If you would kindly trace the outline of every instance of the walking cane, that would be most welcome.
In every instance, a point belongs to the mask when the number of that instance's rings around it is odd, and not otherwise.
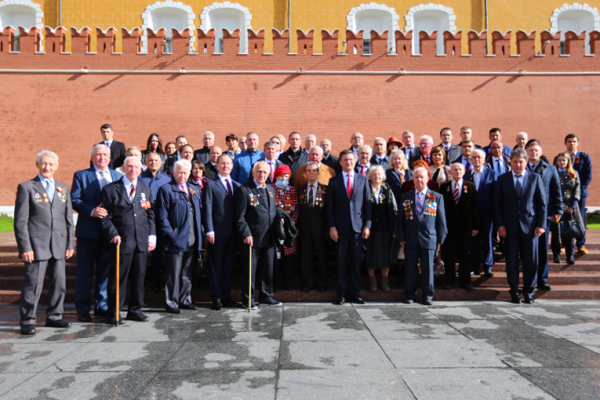
[[[252,290],[252,284],[251,286],[252,279],[251,275],[252,255],[252,247],[250,244],[249,249],[249,286],[248,311],[250,314],[251,310]]]
[[[120,322],[120,292],[119,288],[120,284],[120,272],[119,274],[120,266],[120,244],[117,244],[116,251],[116,313],[115,326],[118,326]]]

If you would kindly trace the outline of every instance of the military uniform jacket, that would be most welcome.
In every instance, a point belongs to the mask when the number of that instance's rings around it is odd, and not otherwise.
[[[267,185],[265,190],[259,190],[252,178],[250,180],[239,187],[235,194],[235,215],[238,231],[242,239],[253,236],[253,245],[257,247],[269,247],[273,246],[275,242],[273,225],[276,215],[276,202],[274,189],[271,186]]]
[[[315,193],[315,204],[311,207],[308,202],[309,193],[307,191],[308,184],[300,185],[297,189],[299,208],[300,211],[297,225],[299,229],[299,233],[301,237],[311,236],[317,238],[325,238],[327,230],[326,198],[328,186],[320,184],[317,180],[317,189]]]

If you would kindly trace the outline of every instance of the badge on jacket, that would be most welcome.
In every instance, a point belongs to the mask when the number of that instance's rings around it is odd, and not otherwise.
[[[405,219],[411,220],[414,218],[414,214],[412,206],[413,201],[411,200],[404,200],[402,205],[404,210]]]
[[[255,207],[259,205],[259,202],[258,197],[254,196],[254,194],[252,193],[249,194],[250,200],[250,205]]]
[[[34,199],[35,203],[41,203],[43,201],[39,193],[36,192],[34,195]]]
[[[150,201],[145,200],[141,200],[141,207],[145,209],[149,209],[151,206]]]
[[[67,200],[66,191],[65,189],[61,187],[57,187],[58,194],[58,198],[63,202],[66,202]]]

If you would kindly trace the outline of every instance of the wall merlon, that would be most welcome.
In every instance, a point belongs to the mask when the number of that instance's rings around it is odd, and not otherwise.
[[[404,56],[408,56],[412,55],[412,43],[413,31],[409,31],[405,33],[401,31],[394,32],[395,36],[396,44],[396,54]]]
[[[586,32],[584,31],[578,34],[572,31],[566,31],[565,34],[565,49],[566,53],[573,57],[581,57],[585,55],[585,44]]]
[[[140,46],[142,34],[142,30],[139,28],[135,28],[130,31],[124,27],[121,28],[122,44],[122,54],[138,54],[140,50]]]
[[[561,33],[559,32],[553,34],[549,31],[545,30],[540,32],[541,48],[541,53],[545,55],[545,56],[558,57],[560,56],[560,39]]]
[[[419,37],[420,43],[421,55],[437,55],[437,38],[438,32],[436,31],[431,32],[430,34],[425,31],[419,31]]]
[[[301,29],[296,30],[297,41],[298,55],[313,55],[314,51],[314,45],[313,41],[314,37],[314,31],[315,30],[311,29],[305,32]]]
[[[536,32],[535,30],[529,33],[529,34],[521,30],[520,30],[515,33],[516,39],[516,45],[517,53],[523,57],[531,57],[535,56],[535,46]]]
[[[454,56],[461,57],[462,35],[462,31],[459,31],[453,34],[454,33],[447,31],[443,31],[444,43],[444,48],[446,56]]]
[[[491,35],[492,43],[492,54],[496,55],[496,57],[510,57],[511,51],[511,46],[510,42],[512,34],[511,29],[505,33],[498,31],[493,31]]]
[[[338,47],[339,34],[339,30],[335,30],[331,33],[325,29],[321,29],[322,47],[322,52],[323,56],[335,56],[341,52]]]
[[[600,55],[600,32],[596,31],[592,31],[594,32],[590,32],[590,53],[596,55]]]
[[[92,31],[89,27],[85,27],[78,31],[75,27],[71,27],[71,53],[86,53],[90,52],[90,47],[91,35]]]

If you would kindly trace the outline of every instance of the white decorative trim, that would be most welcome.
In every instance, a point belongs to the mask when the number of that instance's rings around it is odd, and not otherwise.
[[[586,3],[582,4],[575,3],[571,4],[567,4],[565,3],[562,7],[555,9],[550,19],[551,25],[550,33],[554,35],[558,32],[558,18],[559,14],[565,11],[574,10],[589,11],[594,17],[594,30],[600,30],[600,16],[597,8],[593,8]]]
[[[406,25],[405,32],[414,30],[414,14],[420,11],[431,10],[443,11],[449,15],[449,30],[452,34],[457,32],[456,23],[456,16],[452,8],[443,6],[443,5],[428,3],[430,4],[422,4],[411,8],[408,12],[405,17]],[[443,34],[443,32],[438,32],[438,35]]]
[[[195,40],[195,24],[194,26],[195,15],[191,7],[179,2],[175,2],[168,0],[164,2],[157,2],[148,6],[142,16],[143,23],[142,28],[142,35],[140,53],[147,53],[148,49],[148,40],[147,31],[152,11],[163,8],[173,8],[182,10],[186,12],[188,16],[188,28],[190,29],[191,33],[189,41],[189,51],[194,52],[193,44]]]
[[[395,32],[399,29],[398,20],[399,22],[399,17],[394,8],[382,4],[372,3],[367,4],[362,4],[359,6],[351,9],[347,16],[347,29],[355,33],[357,32],[357,28],[356,15],[363,11],[374,10],[382,11],[390,14],[392,26],[390,31],[388,31],[388,44],[391,48],[391,54],[396,54]]]
[[[244,49],[240,48],[240,54],[248,54],[248,38],[247,29],[252,29],[251,22],[252,16],[248,8],[236,3],[232,3],[228,1],[223,2],[216,2],[204,8],[200,16],[201,20],[201,25],[200,27],[205,33],[212,28],[210,21],[210,12],[219,9],[234,9],[240,11],[244,14],[244,26],[240,28],[240,39],[243,39]],[[215,44],[215,51],[217,51],[217,47]]]
[[[36,26],[40,31],[39,52],[44,52],[42,42],[43,38],[44,28],[42,21],[44,17],[44,14],[39,4],[33,2],[29,0],[4,0],[0,2],[0,8],[6,6],[13,5],[29,7],[35,9],[35,14]],[[18,27],[14,27],[17,32],[18,32]]]

